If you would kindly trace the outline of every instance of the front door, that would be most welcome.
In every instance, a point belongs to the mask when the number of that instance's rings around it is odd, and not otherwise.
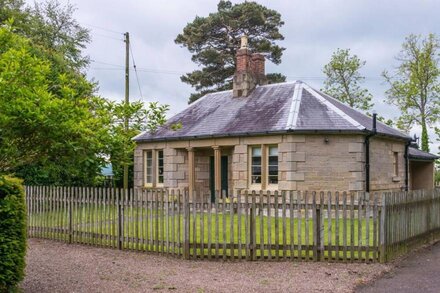
[[[228,156],[222,156],[221,159],[221,192],[227,195],[228,197]],[[210,156],[210,186],[211,198],[211,202],[215,202],[215,183],[214,160],[214,156]]]

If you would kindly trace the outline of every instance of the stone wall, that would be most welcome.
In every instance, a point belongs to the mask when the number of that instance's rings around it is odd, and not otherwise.
[[[302,142],[296,142],[296,152],[290,155],[297,159],[296,167],[297,190],[322,191],[358,191],[364,189],[364,151],[363,136],[357,135],[306,135]]]
[[[172,188],[183,188],[188,187],[188,154],[186,147],[193,147],[195,151],[195,190],[202,189],[209,190],[209,157],[213,155],[212,146],[217,145],[221,147],[223,155],[228,155],[229,168],[228,173],[230,190],[241,190],[254,188],[249,183],[249,147],[255,145],[278,145],[279,161],[279,178],[277,190],[339,191],[358,191],[365,190],[365,148],[363,135],[327,134],[306,135],[291,134],[267,136],[199,140],[191,141],[166,142],[154,143],[143,143],[138,145],[135,151],[135,187],[143,187],[143,170],[142,149],[163,149],[165,158],[164,173],[165,177],[165,187]],[[370,144],[370,175],[371,180],[370,187],[372,191],[377,190],[400,189],[404,184],[404,142],[395,140],[373,137]],[[394,176],[393,164],[394,152],[399,152],[399,176]]]
[[[210,163],[210,158],[213,154],[213,152],[212,151],[204,150],[199,150],[195,152],[195,190],[205,192],[209,191]]]
[[[370,139],[370,191],[389,190],[395,190],[404,188],[405,184],[405,161],[404,157],[405,145],[403,141],[394,140],[383,138],[374,137]],[[397,177],[394,173],[394,152],[398,152],[398,172]]]

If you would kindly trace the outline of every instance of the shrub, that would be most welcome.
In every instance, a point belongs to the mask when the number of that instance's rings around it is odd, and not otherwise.
[[[25,197],[22,185],[20,180],[8,177],[0,177],[0,292],[12,291],[24,276],[26,245],[26,216]]]

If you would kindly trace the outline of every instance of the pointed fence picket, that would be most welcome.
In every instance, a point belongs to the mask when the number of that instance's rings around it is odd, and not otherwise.
[[[440,233],[440,190],[424,191],[372,193],[347,193],[283,191],[278,192],[250,191],[230,192],[228,196],[217,193],[215,202],[211,202],[209,194],[195,192],[191,196],[187,191],[177,190],[149,189],[125,190],[114,188],[56,187],[26,186],[26,202],[28,210],[28,237],[52,239],[64,242],[166,254],[187,259],[207,259],[327,261],[386,262],[420,244],[438,237]]]

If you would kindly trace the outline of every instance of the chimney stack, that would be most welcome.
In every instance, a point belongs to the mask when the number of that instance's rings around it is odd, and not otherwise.
[[[248,48],[248,40],[246,36],[241,36],[241,45],[239,50],[237,50],[236,57],[236,71],[234,75],[233,84],[233,97],[245,97],[249,95],[257,85],[267,84],[265,73],[265,59],[263,55],[259,53],[255,53],[251,54],[250,50]]]

